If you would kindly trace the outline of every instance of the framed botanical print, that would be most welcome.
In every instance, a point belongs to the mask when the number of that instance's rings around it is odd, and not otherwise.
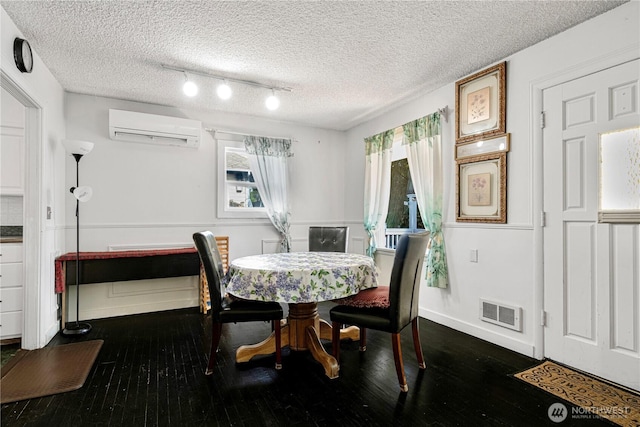
[[[462,159],[457,162],[456,181],[456,209],[458,222],[477,222],[506,223],[506,157],[506,153],[490,154]]]
[[[466,78],[456,82],[456,144],[465,143],[506,133],[506,61],[474,74]]]

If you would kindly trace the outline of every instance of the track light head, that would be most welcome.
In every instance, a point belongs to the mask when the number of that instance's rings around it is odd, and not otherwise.
[[[228,85],[226,81],[225,81],[219,85],[216,90],[217,95],[220,99],[225,100],[229,99],[232,95],[232,90],[230,86]]]
[[[185,77],[185,82],[183,86],[183,91],[187,97],[193,97],[197,95],[199,90],[197,85],[192,81],[191,80],[190,81],[185,71],[184,75]]]
[[[275,95],[274,91],[272,89],[272,95],[268,96],[265,102],[266,108],[272,111],[275,110],[279,108],[280,102],[279,98]]]

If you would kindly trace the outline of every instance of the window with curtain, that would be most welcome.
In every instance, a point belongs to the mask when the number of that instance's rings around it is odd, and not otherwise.
[[[407,152],[405,148],[402,144],[403,138],[402,126],[394,129],[394,139],[392,148],[391,175],[389,205],[384,231],[385,235],[384,247],[390,249],[395,249],[400,236],[404,234],[424,231],[424,225],[418,208],[417,201],[407,159]]]
[[[233,135],[228,139],[218,139],[218,218],[267,218],[267,211],[255,181],[255,175],[251,168],[247,153],[242,140],[232,140]]]
[[[429,243],[426,260],[426,284],[430,287],[446,288],[448,284],[448,272],[444,236],[442,228],[443,190],[441,121],[440,112],[438,112],[403,125],[404,137],[403,143],[406,148],[410,172],[414,182],[418,205],[424,221],[425,227],[430,232]]]
[[[273,225],[281,235],[279,252],[289,252],[291,247],[290,222],[288,159],[293,156],[291,149],[291,139],[251,136],[245,136],[244,142],[251,169],[255,177],[255,181],[270,220]]]
[[[440,111],[405,124],[399,128],[393,129],[365,138],[364,226],[369,236],[368,255],[373,257],[377,247],[384,246],[377,243],[386,232],[384,220],[389,220],[392,166],[394,140],[401,139],[406,155],[412,186],[415,192],[415,198],[425,229],[429,231],[429,243],[426,255],[426,282],[429,287],[447,288],[448,284],[448,272],[442,221],[443,180],[442,159],[441,116]],[[402,190],[393,190],[397,193]],[[399,160],[400,155],[394,159]]]

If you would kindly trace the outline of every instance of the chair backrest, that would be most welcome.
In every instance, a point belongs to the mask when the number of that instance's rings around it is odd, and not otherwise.
[[[205,272],[208,284],[212,312],[215,313],[222,311],[222,303],[221,282],[223,275],[223,266],[221,257],[218,248],[215,237],[210,231],[202,231],[193,234],[193,239]]]
[[[418,315],[419,293],[423,263],[429,238],[429,232],[402,235],[397,245],[391,274],[389,294],[391,325],[393,332],[398,332],[410,323]]]
[[[348,234],[349,227],[325,227],[313,226],[309,228],[309,251],[328,252],[347,252]]]

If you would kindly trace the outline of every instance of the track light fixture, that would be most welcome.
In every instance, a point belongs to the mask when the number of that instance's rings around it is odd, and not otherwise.
[[[228,82],[241,84],[268,89],[272,92],[267,98],[265,102],[266,107],[270,110],[275,110],[279,108],[280,104],[279,98],[275,95],[275,91],[293,92],[290,87],[279,87],[266,85],[258,82],[247,80],[235,79],[218,75],[196,71],[183,69],[161,64],[163,69],[179,72],[184,74],[186,80],[183,87],[184,93],[188,96],[192,97],[197,95],[198,91],[198,86],[187,78],[187,73],[200,75],[206,77],[212,78],[222,81],[216,88],[216,93],[219,98],[226,100],[232,96],[233,91]]]

